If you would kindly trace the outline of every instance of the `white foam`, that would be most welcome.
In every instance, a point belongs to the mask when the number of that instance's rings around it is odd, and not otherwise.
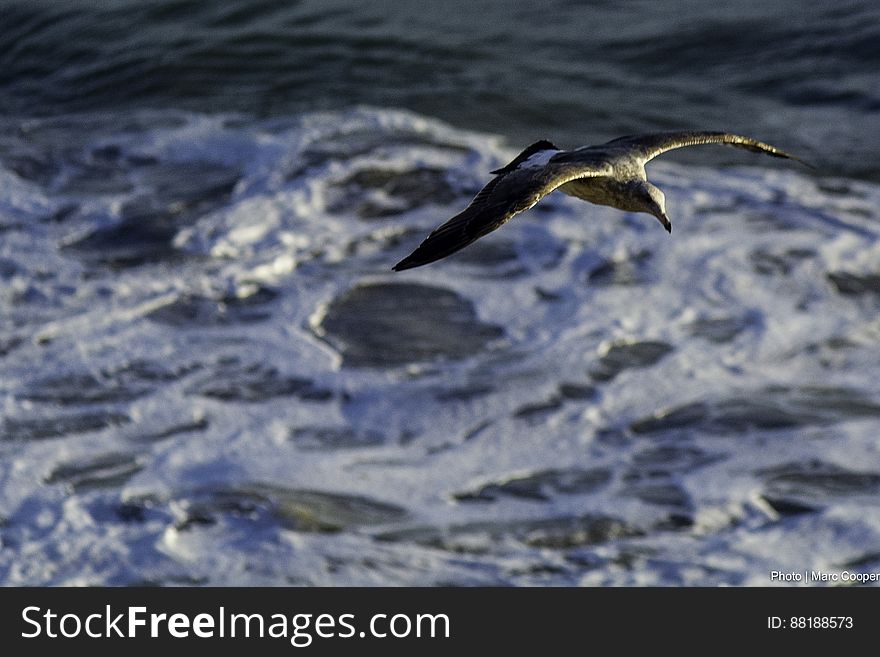
[[[123,206],[138,197],[162,201],[136,166],[129,173],[130,190],[109,195],[63,194],[0,172],[0,225],[7,226],[0,248],[2,339],[24,338],[0,360],[0,395],[5,421],[19,422],[105,408],[129,414],[130,424],[53,439],[0,443],[0,512],[12,537],[0,556],[0,582],[7,584],[107,584],[189,577],[219,585],[294,582],[326,584],[761,584],[768,569],[823,567],[859,556],[860,547],[880,543],[880,516],[871,497],[838,495],[815,501],[822,510],[793,521],[775,521],[757,501],[765,472],[780,465],[818,460],[857,472],[878,472],[877,419],[702,434],[678,444],[675,432],[646,436],[627,434],[631,422],[695,401],[741,399],[776,386],[854,388],[876,404],[876,295],[839,295],[827,272],[877,273],[877,186],[849,181],[854,195],[829,194],[785,162],[728,171],[678,166],[662,160],[652,165],[653,180],[664,190],[675,231],[671,237],[649,216],[628,214],[555,195],[484,240],[484,245],[508,243],[517,259],[482,267],[454,258],[400,275],[388,270],[430,230],[454,213],[518,149],[405,112],[361,109],[265,123],[184,114],[176,126],[117,136],[111,123],[93,141],[121,144],[123,153],[179,163],[208,163],[242,172],[227,201],[182,226],[174,245],[199,259],[184,264],[115,271],[92,269],[58,245],[120,220]],[[252,482],[375,498],[408,510],[407,528],[600,514],[614,516],[647,533],[642,537],[577,548],[602,566],[583,571],[560,550],[533,548],[516,538],[461,537],[462,543],[486,541],[486,553],[457,554],[406,543],[378,543],[367,526],[326,537],[223,513],[216,525],[176,530],[190,491]],[[339,357],[308,328],[333,298],[361,282],[405,281],[447,287],[473,302],[480,321],[506,327],[506,339],[471,360],[381,370],[341,368]],[[35,381],[86,372],[102,380],[124,365],[138,360],[193,370],[179,379],[155,382],[156,392],[134,400],[66,406],[26,400]],[[257,402],[229,402],[193,394],[189,388],[223,359],[267,365],[335,392],[324,404],[284,396]],[[148,319],[149,313],[189,294],[241,299],[264,284],[279,293],[268,320],[181,328]],[[410,210],[380,218],[358,216],[361,202],[410,203],[389,185],[346,198],[341,190],[359,172],[438,170],[461,196],[448,204],[418,203]],[[647,449],[666,446],[699,450],[717,461],[669,470],[660,483],[685,490],[695,526],[675,531],[655,529],[670,509],[638,499],[639,464]],[[485,504],[458,501],[454,494],[538,471],[608,467],[613,481],[589,495],[548,492],[546,500],[507,496]],[[67,491],[62,483],[42,483],[60,465],[135,450],[141,467],[121,489]],[[652,367],[624,370],[609,382],[591,382],[587,372],[619,341],[668,341],[675,350]],[[341,427],[382,436],[381,445],[332,450],[309,449],[289,437],[292,428]],[[692,335],[693,320],[744,319],[743,329],[726,343]],[[121,522],[107,508],[141,498],[155,500],[141,522]],[[595,272],[609,261],[633,270],[634,283],[612,285]],[[209,428],[150,442],[140,440],[204,416]],[[591,401],[561,398],[559,386],[594,384],[599,393]],[[87,207],[62,223],[44,219],[67,202]],[[482,386],[487,392],[442,402],[443,394]],[[536,420],[516,411],[542,402],[549,406]],[[552,151],[530,157],[526,166],[544,165]],[[319,158],[322,147],[339,155]]]

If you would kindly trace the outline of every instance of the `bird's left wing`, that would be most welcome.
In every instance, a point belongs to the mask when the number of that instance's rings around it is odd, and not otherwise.
[[[636,150],[646,162],[661,154],[674,149],[690,146],[705,144],[724,144],[778,157],[795,160],[808,167],[813,168],[810,164],[769,144],[747,137],[730,133],[715,131],[678,131],[628,136],[618,138],[608,142],[605,146],[624,146]]]
[[[450,219],[432,232],[414,252],[395,265],[392,269],[399,271],[424,265],[443,258],[467,246],[481,237],[499,228],[516,215],[532,207],[546,195],[565,183],[580,178],[612,175],[612,166],[604,161],[577,163],[555,163],[551,161],[544,166],[519,168],[505,172],[491,180],[475,197],[464,211]]]

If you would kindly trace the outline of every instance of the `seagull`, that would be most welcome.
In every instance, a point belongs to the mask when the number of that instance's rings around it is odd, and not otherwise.
[[[764,142],[731,133],[715,131],[677,131],[670,132],[624,136],[597,146],[587,146],[568,151],[559,149],[548,140],[540,140],[528,147],[506,166],[491,172],[495,177],[480,191],[463,211],[437,228],[408,256],[394,266],[393,270],[400,271],[425,265],[449,256],[505,224],[516,215],[531,208],[545,196],[557,189],[567,194],[592,203],[609,206],[630,212],[653,214],[670,234],[673,226],[667,215],[664,193],[646,179],[645,163],[670,150],[701,144],[725,144],[781,158],[791,159],[812,168],[809,164]]]

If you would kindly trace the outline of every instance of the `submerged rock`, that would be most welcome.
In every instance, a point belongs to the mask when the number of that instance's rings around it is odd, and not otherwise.
[[[101,411],[56,416],[19,419],[6,418],[0,426],[0,441],[8,440],[13,441],[18,440],[22,441],[48,439],[62,437],[69,435],[101,430],[113,426],[117,426],[131,422],[131,418],[127,414]]]
[[[489,483],[474,490],[455,494],[454,498],[460,501],[492,501],[504,496],[543,501],[547,500],[557,494],[579,494],[590,493],[606,485],[611,479],[611,471],[605,468],[584,469],[570,468],[568,469],[551,469],[539,471],[532,474]]]
[[[454,552],[482,554],[491,551],[497,544],[512,540],[534,548],[565,549],[598,544],[619,538],[641,536],[644,532],[620,519],[608,516],[587,514],[580,516],[568,516],[555,518],[500,521],[479,521],[445,527],[418,527],[382,533],[376,537],[380,540],[394,542],[411,542],[421,545]]]
[[[753,269],[757,274],[769,276],[778,275],[789,275],[799,263],[816,255],[812,249],[800,249],[794,248],[781,252],[770,252],[763,249],[757,249],[750,254],[750,259]]]
[[[755,320],[749,317],[724,317],[722,318],[705,318],[695,320],[685,327],[693,337],[700,337],[714,343],[723,344],[733,340]]]
[[[313,331],[339,351],[346,367],[390,367],[439,359],[459,360],[482,351],[493,341],[505,335],[501,327],[480,322],[472,303],[448,289],[411,283],[375,283],[356,287],[331,302]]]
[[[381,433],[367,429],[363,430],[357,430],[351,427],[344,426],[340,427],[326,426],[305,426],[293,428],[290,432],[291,440],[303,449],[328,450],[347,449],[376,446],[384,443],[384,438]]]
[[[101,380],[90,374],[81,373],[43,379],[32,383],[29,388],[21,397],[34,402],[52,403],[65,406],[119,402],[135,400],[153,391],[153,387],[135,383],[126,383],[110,380]]]
[[[549,415],[563,406],[563,401],[559,396],[555,396],[547,400],[524,405],[516,409],[513,413],[513,417],[534,423],[538,423],[542,421]]]
[[[766,495],[773,499],[799,503],[824,503],[836,498],[856,495],[875,496],[880,492],[880,472],[854,471],[832,464],[814,460],[803,463],[790,463],[765,470],[761,473],[764,478]]]
[[[6,356],[12,351],[20,346],[24,343],[24,338],[17,336],[6,337],[0,336],[0,357]]]
[[[241,175],[238,171],[208,162],[154,163],[139,173],[142,182],[152,188],[151,195],[135,198],[123,207],[121,220],[115,225],[98,228],[84,237],[64,247],[87,262],[119,269],[139,266],[148,263],[163,262],[182,258],[186,255],[174,247],[173,241],[180,229],[191,224],[199,217],[227,203]],[[118,167],[114,164],[110,169],[115,171]],[[98,170],[100,178],[105,175]]]
[[[136,400],[155,391],[159,384],[175,381],[198,368],[195,364],[174,367],[146,360],[133,360],[119,367],[105,369],[96,374],[85,372],[76,372],[34,380],[19,397],[33,402],[50,403],[65,406],[122,402]]]
[[[202,328],[206,326],[225,326],[258,322],[268,320],[271,316],[271,305],[279,294],[268,287],[261,286],[247,296],[228,296],[216,299],[194,294],[186,294],[173,301],[150,312],[145,317],[160,323],[181,328]]]
[[[676,445],[664,445],[650,446],[633,454],[632,461],[635,471],[644,471],[669,473],[690,472],[698,468],[718,461],[723,458],[724,454],[710,454],[695,446],[674,444]]]
[[[135,267],[150,263],[177,260],[185,255],[173,246],[173,240],[179,230],[173,216],[163,213],[125,217],[115,225],[96,229],[86,236],[64,245],[64,250],[73,253],[89,264],[106,266],[115,269],[121,269]]]
[[[144,467],[136,454],[109,453],[81,460],[66,462],[55,467],[45,480],[47,484],[63,483],[69,486],[75,491],[80,491],[97,488],[119,487]]]
[[[243,486],[200,491],[185,495],[178,501],[185,514],[177,526],[183,529],[195,524],[213,524],[222,516],[227,515],[256,519],[264,516],[288,529],[299,531],[334,532],[349,528],[377,525],[399,521],[407,517],[407,511],[402,507],[361,496],[291,488],[262,484],[249,484]]]
[[[689,429],[709,433],[742,433],[752,430],[773,430],[818,425],[825,425],[867,417],[880,417],[880,404],[852,389],[810,386],[793,388],[776,386],[725,399],[695,401],[660,411],[632,423],[629,428],[636,434],[649,434],[677,429]]]
[[[591,368],[589,373],[593,380],[603,382],[610,381],[626,369],[648,367],[657,363],[674,349],[669,343],[658,341],[621,341],[613,344],[604,350],[599,361]]]
[[[847,272],[830,272],[826,275],[839,293],[845,296],[858,296],[870,294],[876,295],[880,295],[880,274],[866,274],[860,275]]]
[[[259,402],[278,397],[291,396],[310,401],[327,401],[333,397],[333,391],[317,386],[312,380],[300,377],[283,375],[276,368],[259,363],[245,364],[235,362],[221,364],[209,375],[195,382],[186,389],[187,394],[204,396],[224,401]]]
[[[496,390],[493,386],[487,384],[477,383],[446,389],[440,389],[434,393],[434,398],[439,401],[444,402],[466,402],[489,395]]]
[[[176,424],[148,433],[138,434],[129,439],[134,442],[158,442],[181,434],[199,432],[205,431],[209,426],[209,422],[207,418],[203,417],[198,417],[191,420]]]
[[[445,205],[459,198],[460,193],[447,181],[447,171],[431,168],[420,168],[403,171],[388,169],[371,168],[357,171],[335,186],[332,190],[328,210],[333,213],[354,211],[361,219],[373,219],[400,214],[429,203]]]

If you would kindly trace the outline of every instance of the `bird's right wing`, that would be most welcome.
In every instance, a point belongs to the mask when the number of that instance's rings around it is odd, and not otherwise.
[[[415,251],[392,268],[397,271],[425,265],[450,255],[503,225],[517,214],[532,207],[546,195],[565,183],[580,178],[612,175],[612,166],[606,162],[572,163],[559,164],[551,162],[542,167],[527,167],[505,172],[491,180],[475,197],[466,209],[434,230]]]

